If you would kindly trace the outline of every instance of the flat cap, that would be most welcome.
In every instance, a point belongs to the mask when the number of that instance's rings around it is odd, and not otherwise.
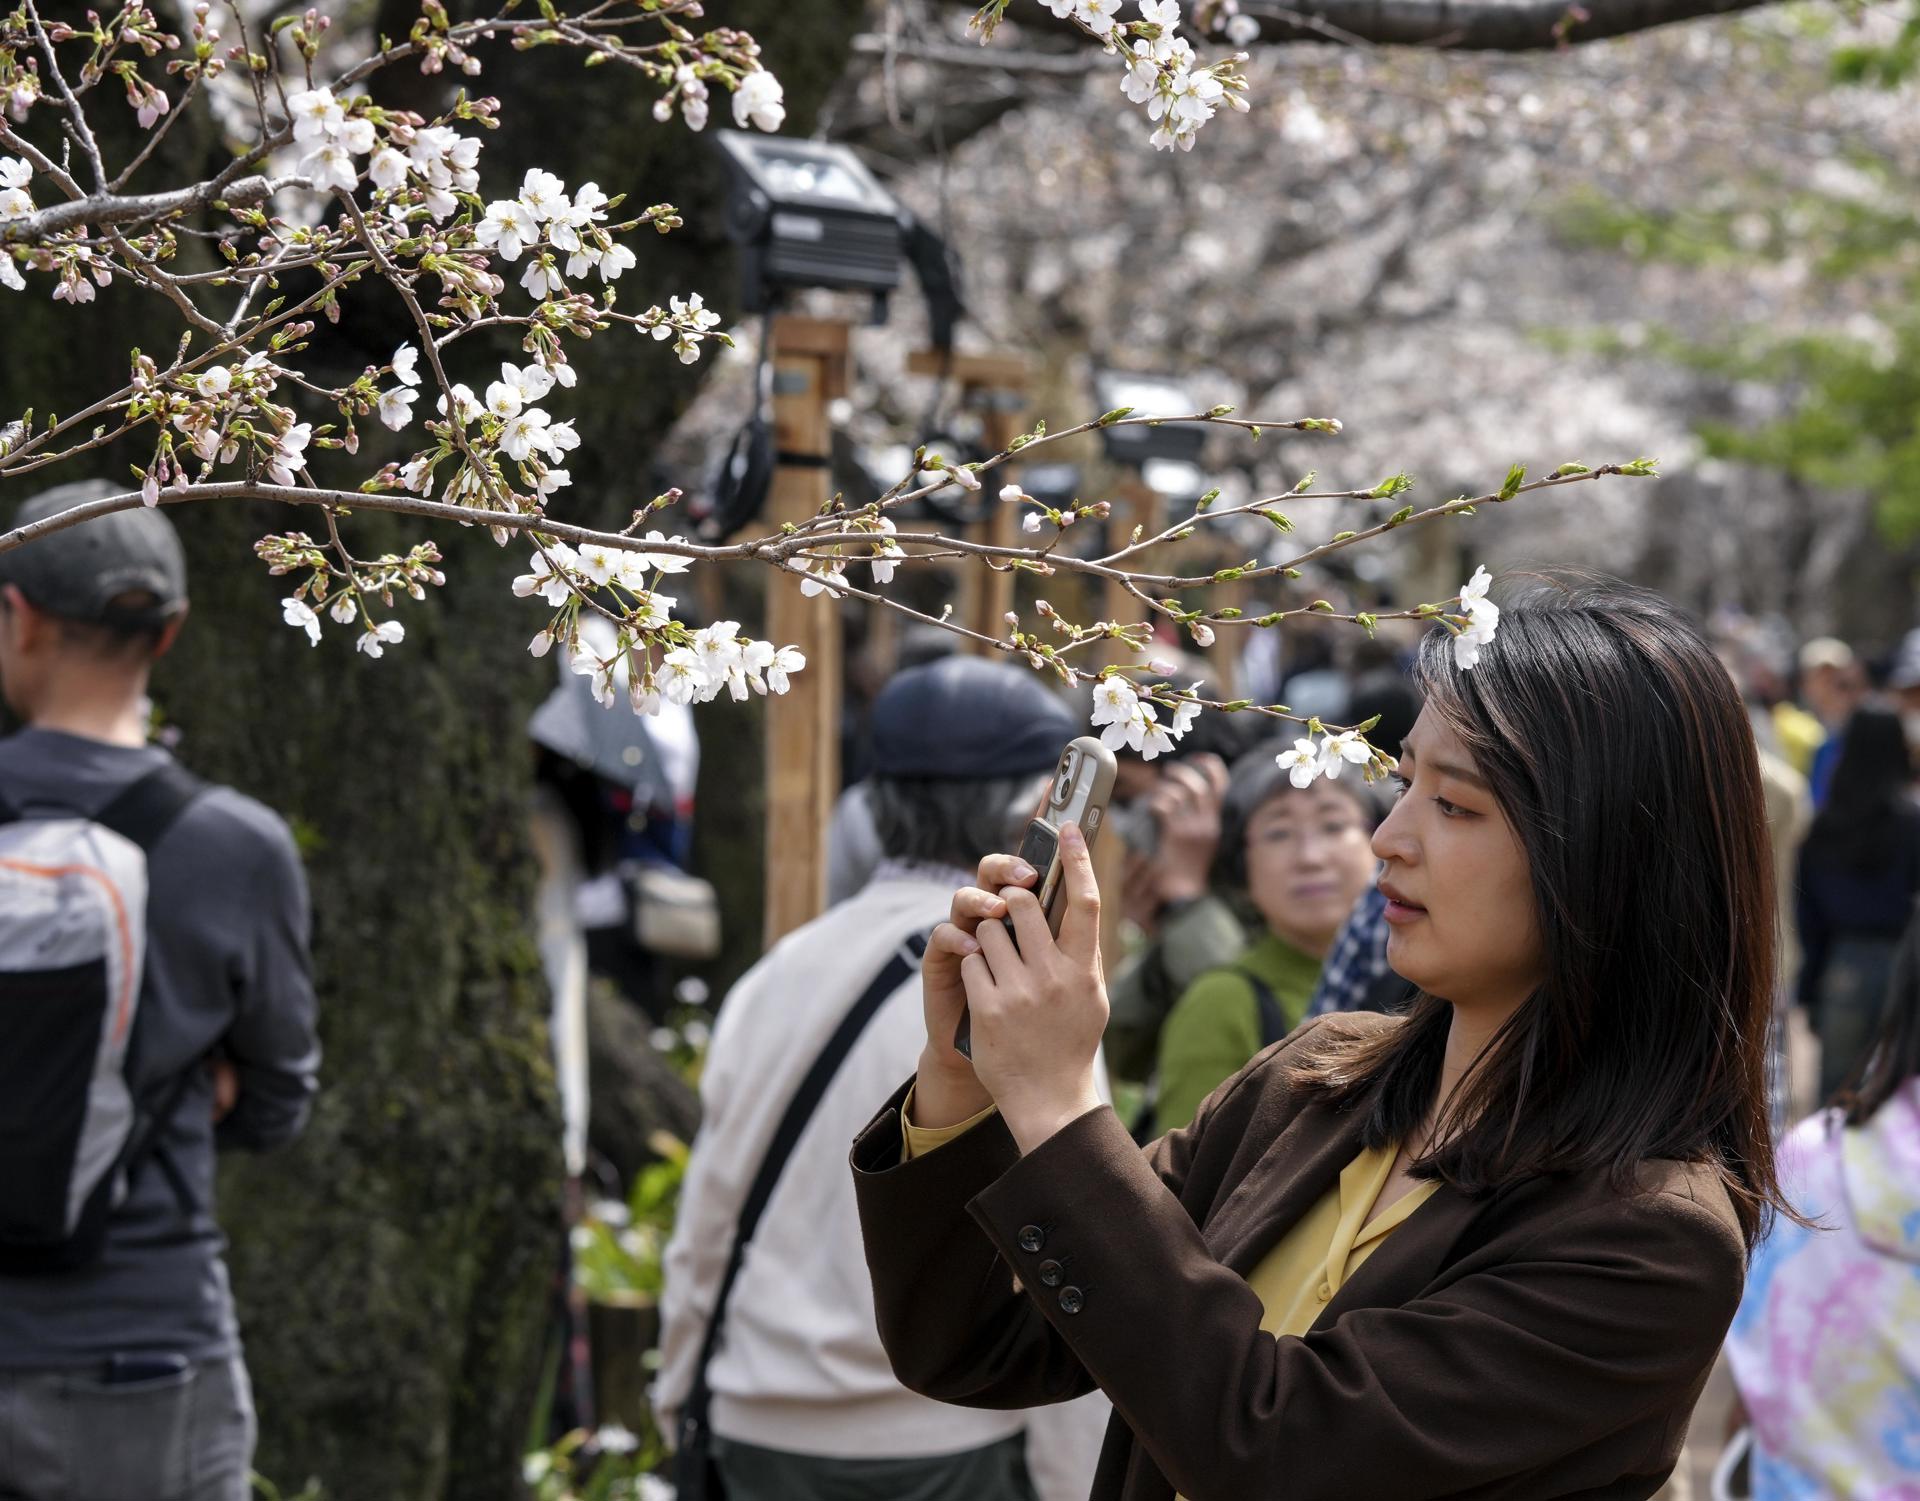
[[[1052,770],[1067,742],[1079,732],[1079,723],[1065,702],[1029,670],[958,655],[897,673],[875,699],[872,716],[873,769],[876,776],[949,780],[1011,777]]]

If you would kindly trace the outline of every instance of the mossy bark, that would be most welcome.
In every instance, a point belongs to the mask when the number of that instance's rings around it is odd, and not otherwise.
[[[281,624],[277,600],[289,591],[251,556],[251,543],[268,530],[321,530],[308,510],[224,503],[173,510],[188,547],[194,605],[189,629],[156,676],[155,696],[188,765],[263,798],[295,826],[311,878],[325,1067],[311,1128],[287,1153],[225,1165],[220,1205],[262,1424],[257,1468],[285,1486],[318,1476],[329,1496],[354,1501],[515,1498],[561,1245],[559,1124],[545,1026],[547,1001],[529,925],[534,877],[525,834],[530,765],[523,725],[554,671],[524,650],[541,617],[506,587],[524,557],[481,534],[441,528],[450,584],[426,605],[399,604],[408,636],[376,664],[351,651],[348,631],[332,625],[318,650]],[[688,233],[635,244],[641,264],[620,283],[627,306],[695,287],[726,308],[733,274],[720,237],[718,163],[706,143],[646,118],[651,95],[619,66],[583,72],[575,54],[510,55],[500,47],[481,86],[502,98],[505,123],[481,160],[487,193],[506,195],[531,163],[687,212]],[[579,352],[580,386],[562,403],[583,435],[563,509],[582,519],[620,518],[657,489],[644,455],[693,392],[695,377],[652,341],[610,330]],[[70,411],[125,382],[129,346],[170,353],[180,327],[168,305],[115,286],[90,307],[53,306],[40,279],[5,299],[0,413]],[[772,0],[740,0],[715,19],[753,29],[787,86],[793,129],[803,129],[844,64],[860,0],[822,0],[799,26]],[[344,377],[386,356],[410,331],[396,298],[377,286],[354,295],[342,326],[317,330],[314,362]],[[100,473],[119,480],[152,450],[150,437],[4,486],[0,517],[44,484]],[[179,129],[136,187],[148,190],[219,159],[212,136]],[[363,557],[420,538],[421,526],[361,512],[349,538]],[[398,443],[365,426],[357,464],[316,463],[321,482],[356,481]],[[432,108],[423,80],[392,75],[375,88],[383,102]],[[418,6],[389,0],[380,21],[401,36]],[[489,368],[481,350],[463,350],[460,377],[482,386]]]

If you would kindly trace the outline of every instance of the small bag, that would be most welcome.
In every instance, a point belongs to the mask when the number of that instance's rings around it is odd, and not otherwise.
[[[701,961],[717,958],[721,947],[721,925],[717,895],[711,883],[662,863],[635,863],[622,869],[622,880],[628,893],[633,939],[643,950],[668,958]]]

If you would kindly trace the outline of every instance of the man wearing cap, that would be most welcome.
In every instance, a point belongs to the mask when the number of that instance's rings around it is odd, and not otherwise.
[[[100,1255],[71,1271],[0,1278],[0,1498],[86,1497],[86,1501],[240,1501],[247,1497],[256,1423],[213,1203],[215,1145],[265,1149],[293,1139],[307,1118],[318,1065],[304,876],[287,824],[265,806],[228,788],[201,785],[148,847],[147,950],[127,1073],[133,1094],[162,1124],[110,1219]],[[0,555],[0,691],[24,728],[0,742],[0,802],[20,818],[98,815],[129,788],[172,764],[168,751],[147,744],[149,670],[175,641],[187,614],[184,555],[170,521],[156,509],[102,515]],[[33,496],[10,519],[16,527],[116,492],[111,484],[83,481]],[[27,1067],[5,1016],[0,1014],[0,1056]]]
[[[703,1113],[666,1258],[662,1364],[653,1399],[669,1434],[694,1390],[709,1323],[747,1194],[789,1103],[843,1020],[907,942],[938,924],[984,854],[1015,848],[1065,744],[1079,732],[1071,711],[1030,672],[955,656],[898,674],[874,701],[871,800],[884,859],[865,888],[782,940],[734,986],[721,1007],[700,1083]],[[1022,1413],[977,1411],[933,1403],[898,1384],[880,1344],[846,1157],[874,1099],[914,1066],[925,1041],[918,970],[907,970],[860,1033],[797,1141],[763,1214],[721,1320],[722,1337],[705,1373],[713,1454],[731,1501],[1034,1501],[1081,1501],[1089,1490],[1106,1414],[1100,1401]]]

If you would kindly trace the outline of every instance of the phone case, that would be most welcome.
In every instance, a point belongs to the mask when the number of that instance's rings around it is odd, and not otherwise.
[[[1067,822],[1079,825],[1090,851],[1104,826],[1117,774],[1117,763],[1111,750],[1095,737],[1085,736],[1073,739],[1063,751],[1048,792],[1047,803],[1030,823],[1018,854],[1041,874],[1035,891],[1053,933],[1058,934],[1066,906],[1059,854],[1059,831]],[[970,1015],[963,1011],[954,1038],[955,1049],[970,1058]],[[1011,939],[1015,937],[1011,919],[1001,919]]]

